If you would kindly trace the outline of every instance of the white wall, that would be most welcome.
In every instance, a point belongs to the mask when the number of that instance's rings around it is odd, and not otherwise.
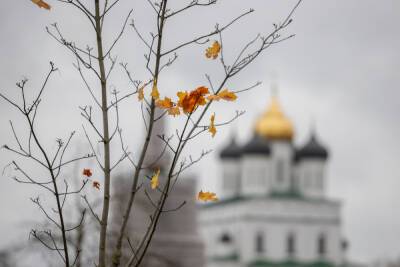
[[[226,158],[221,161],[221,174],[219,177],[218,185],[221,193],[220,196],[221,199],[230,198],[234,196],[239,194],[240,190],[241,168],[241,164],[240,159],[236,159]]]
[[[207,246],[207,255],[213,255],[221,251],[216,243],[219,237],[225,232],[229,232],[234,235],[235,247],[240,253],[243,265],[258,259],[263,259],[279,261],[289,260],[286,248],[286,239],[289,233],[294,233],[296,237],[296,253],[294,259],[303,262],[310,262],[321,260],[317,249],[318,237],[322,233],[327,237],[325,260],[339,264],[343,259],[341,248],[341,238],[340,203],[332,201],[322,201],[280,200],[268,198],[261,198],[223,205],[201,210],[200,223]],[[263,231],[265,238],[265,252],[260,255],[256,252],[255,241],[256,234]]]
[[[314,198],[321,198],[325,196],[325,190],[326,186],[325,183],[326,181],[324,173],[325,169],[325,161],[321,159],[302,159],[297,165],[296,178],[296,183],[301,194],[307,197]]]
[[[271,160],[268,156],[258,155],[245,155],[242,157],[241,172],[241,194],[245,196],[266,195],[270,190],[271,164]]]

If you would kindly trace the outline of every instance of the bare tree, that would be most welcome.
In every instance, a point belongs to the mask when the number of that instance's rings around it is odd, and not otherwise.
[[[12,121],[10,121],[10,126],[17,145],[16,149],[6,144],[2,147],[25,159],[32,161],[47,172],[48,178],[44,180],[36,177],[32,177],[17,161],[13,160],[8,166],[12,168],[17,173],[13,178],[19,183],[35,185],[53,196],[55,201],[56,207],[49,210],[44,206],[42,200],[38,197],[30,199],[39,209],[60,234],[61,238],[61,246],[56,233],[56,236],[51,229],[41,230],[33,229],[30,234],[50,250],[58,253],[67,266],[71,266],[72,261],[69,254],[68,245],[68,233],[73,231],[80,227],[85,217],[85,211],[82,212],[80,223],[73,226],[68,226],[64,217],[65,212],[63,209],[68,196],[75,194],[79,194],[85,186],[88,180],[83,180],[82,184],[78,189],[70,190],[68,181],[64,179],[61,182],[62,168],[76,161],[93,157],[93,155],[89,154],[65,160],[64,156],[75,133],[71,133],[65,142],[61,139],[56,139],[57,149],[53,155],[46,150],[35,127],[35,123],[44,90],[50,77],[57,69],[54,64],[50,61],[50,69],[41,88],[35,98],[31,102],[26,95],[26,85],[28,80],[24,79],[15,85],[21,90],[22,103],[18,103],[0,93],[0,97],[7,101],[11,105],[16,108],[25,120],[29,135],[27,145],[24,146],[15,129]],[[53,214],[59,218],[54,218]]]
[[[21,112],[27,123],[29,133],[28,146],[24,147],[11,122],[10,127],[18,145],[16,149],[5,144],[4,148],[36,163],[47,171],[49,179],[44,181],[34,178],[16,161],[9,163],[22,178],[14,177],[17,182],[35,185],[52,194],[56,207],[53,211],[59,218],[54,218],[38,197],[32,200],[59,232],[57,236],[50,230],[32,230],[31,235],[41,242],[47,248],[58,253],[67,267],[81,264],[82,247],[86,209],[80,209],[81,216],[76,225],[70,226],[66,223],[63,209],[68,195],[81,193],[90,178],[83,179],[83,185],[75,190],[70,190],[68,180],[63,180],[62,189],[59,177],[62,168],[72,163],[89,158],[95,159],[104,176],[103,196],[101,200],[102,209],[100,215],[86,196],[82,196],[88,210],[99,229],[98,258],[98,266],[103,267],[111,265],[115,267],[122,265],[123,247],[129,245],[132,252],[125,266],[140,266],[147,252],[162,214],[166,212],[172,212],[182,207],[184,203],[171,210],[165,208],[166,201],[182,173],[206,156],[211,151],[203,151],[196,158],[182,156],[184,150],[196,137],[208,131],[213,132],[218,127],[227,125],[242,115],[243,111],[236,111],[229,120],[216,123],[214,114],[209,124],[206,117],[215,101],[222,99],[224,94],[229,93],[228,100],[234,100],[238,94],[247,92],[261,83],[257,82],[249,87],[228,92],[224,90],[228,81],[246,68],[266,50],[273,45],[293,37],[293,35],[282,36],[281,32],[293,22],[291,18],[301,1],[299,0],[288,14],[280,23],[274,24],[271,32],[257,35],[246,43],[234,58],[224,58],[224,50],[232,46],[224,42],[223,33],[255,10],[251,9],[238,15],[223,25],[216,24],[214,28],[203,34],[197,34],[189,40],[176,40],[174,47],[166,48],[164,44],[168,22],[177,16],[183,15],[189,10],[197,8],[211,8],[216,4],[217,0],[192,0],[176,9],[170,9],[168,0],[145,1],[154,12],[155,32],[150,32],[150,39],[143,34],[133,20],[130,25],[147,49],[145,53],[147,76],[143,81],[134,79],[126,63],[119,63],[134,89],[123,95],[115,89],[110,92],[109,79],[118,62],[114,54],[114,49],[124,33],[133,10],[128,11],[122,22],[122,26],[114,40],[104,40],[104,24],[111,11],[121,0],[93,0],[94,6],[78,0],[55,0],[69,7],[76,9],[86,18],[92,30],[92,35],[95,39],[95,49],[89,46],[83,47],[65,38],[59,26],[55,23],[45,29],[59,43],[71,52],[76,61],[74,65],[80,76],[87,91],[92,98],[92,104],[80,107],[80,112],[86,123],[83,130],[91,149],[91,153],[64,161],[64,154],[74,134],[72,132],[66,142],[57,138],[57,149],[53,157],[45,148],[34,125],[37,112],[48,80],[57,69],[50,62],[50,70],[41,89],[32,103],[28,103],[25,92],[26,79],[16,84],[22,91],[20,104],[0,93],[0,97]],[[223,70],[223,76],[213,80],[209,74],[204,75],[209,87],[201,86],[191,92],[180,92],[178,101],[173,101],[169,98],[160,99],[158,90],[164,69],[175,63],[179,52],[188,46],[209,44],[211,38],[217,39],[207,53],[212,53],[207,57],[218,58]],[[115,246],[108,251],[111,178],[115,169],[125,160],[132,165],[131,187],[129,197],[120,219]],[[133,158],[125,143],[120,122],[120,103],[134,95],[138,95],[140,108],[146,133],[137,157]],[[128,236],[126,232],[128,221],[135,218],[132,213],[137,194],[141,188],[154,209],[146,231],[135,246],[124,243]],[[154,126],[170,115],[180,115],[184,121],[172,136],[154,135]],[[146,163],[150,142],[157,137],[165,146],[151,164]],[[155,199],[141,186],[149,180],[152,184],[152,188],[157,194]],[[116,151],[117,147],[122,152],[116,161],[112,162],[111,151]],[[159,162],[168,155],[172,158],[167,165],[160,166]],[[160,185],[157,180],[160,170],[165,176],[165,181]],[[73,231],[78,231],[77,240],[73,242],[68,234]],[[96,151],[96,143],[102,143],[102,154]],[[144,90],[148,87],[152,87],[152,93],[144,96]],[[96,79],[95,86],[89,81],[88,74]],[[101,117],[100,125],[94,118],[98,112]],[[69,252],[71,245],[75,248],[73,258]],[[113,126],[110,120],[111,115],[116,117]],[[34,152],[32,146],[38,148]],[[152,176],[152,172],[158,173]]]

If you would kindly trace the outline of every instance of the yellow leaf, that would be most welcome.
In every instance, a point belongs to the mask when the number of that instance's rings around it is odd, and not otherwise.
[[[152,90],[151,95],[154,100],[160,99],[159,98],[159,93],[157,85],[157,81],[154,81]]]
[[[178,106],[173,102],[172,102],[170,98],[166,97],[164,97],[164,100],[157,100],[155,104],[156,104],[156,106],[162,109],[166,109],[168,110],[168,114],[173,116],[180,115],[180,111]]]
[[[47,3],[42,0],[30,0],[40,8],[43,8],[49,10],[51,9],[51,6]]]
[[[206,98],[211,101],[211,100],[214,101],[218,101],[222,98],[220,96],[216,95],[210,95]]]
[[[235,93],[228,90],[229,89],[225,89],[218,93],[218,95],[219,97],[227,101],[234,101],[238,98],[237,97]]]
[[[214,124],[215,118],[215,113],[213,114],[212,115],[210,119],[210,123],[209,130],[208,130],[211,134],[212,137],[214,137],[217,131],[216,132],[216,128]]]
[[[216,193],[210,192],[206,192],[200,191],[198,194],[198,200],[201,200],[205,202],[210,201],[218,201],[218,198],[216,197]]]
[[[207,58],[209,58],[216,59],[218,56],[221,50],[221,47],[218,41],[214,41],[214,42],[210,48],[209,46],[206,50],[206,54],[205,54]]]
[[[159,183],[159,178],[160,170],[159,168],[153,176],[152,175],[151,182],[151,187],[152,189],[156,189],[158,187]]]
[[[177,116],[175,115],[180,115],[180,112],[179,107],[175,106],[176,107],[172,107],[168,109],[168,114],[170,115]]]
[[[138,100],[141,101],[144,99],[144,88],[145,86],[144,85],[140,87],[138,91]]]

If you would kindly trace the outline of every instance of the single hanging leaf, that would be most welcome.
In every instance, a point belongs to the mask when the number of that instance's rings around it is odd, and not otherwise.
[[[151,94],[152,98],[155,100],[159,99],[159,93],[157,85],[157,81],[154,81]]]
[[[214,137],[217,131],[216,130],[215,123],[214,125],[215,117],[215,113],[213,114],[212,115],[210,119],[210,123],[209,130],[208,130],[211,134],[212,137]]]
[[[158,187],[159,183],[159,178],[160,170],[159,168],[153,176],[152,175],[151,182],[151,187],[152,189],[156,189]]]
[[[90,169],[85,169],[87,168],[83,169],[83,175],[89,177],[93,176],[92,175],[92,173]]]
[[[42,0],[30,0],[40,8],[43,8],[49,10],[51,9],[51,6],[47,3]]]
[[[229,89],[224,89],[216,95],[210,95],[206,98],[209,100],[218,101],[222,99],[228,101],[234,101],[238,98],[237,97],[235,93],[228,90]]]
[[[100,190],[100,183],[97,181],[93,181],[92,184],[92,186],[98,190]]]
[[[219,97],[227,101],[234,101],[238,98],[237,97],[235,93],[228,90],[229,89],[225,89],[218,93],[218,95]]]
[[[140,87],[138,91],[138,100],[141,101],[144,99],[144,88],[145,86],[144,85]]]
[[[214,41],[214,42],[210,48],[209,46],[206,50],[206,54],[205,54],[207,58],[209,58],[216,59],[218,56],[221,50],[221,46],[218,41]]]
[[[198,200],[205,201],[203,202],[212,201],[218,201],[218,199],[216,195],[216,193],[210,192],[206,192],[200,191],[198,194]]]

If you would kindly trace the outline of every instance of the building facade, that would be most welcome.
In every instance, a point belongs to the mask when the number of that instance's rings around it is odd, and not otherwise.
[[[270,104],[264,114],[256,121],[252,138],[243,145],[238,145],[233,138],[220,154],[222,172],[219,178],[219,187],[220,201],[205,205],[200,209],[199,224],[205,242],[207,267],[280,266],[343,266],[345,262],[345,251],[346,244],[343,240],[341,229],[341,202],[326,197],[326,180],[324,171],[328,158],[328,151],[318,140],[314,131],[304,146],[296,147],[293,142],[294,132],[292,123],[283,112],[277,97],[272,97]]]

